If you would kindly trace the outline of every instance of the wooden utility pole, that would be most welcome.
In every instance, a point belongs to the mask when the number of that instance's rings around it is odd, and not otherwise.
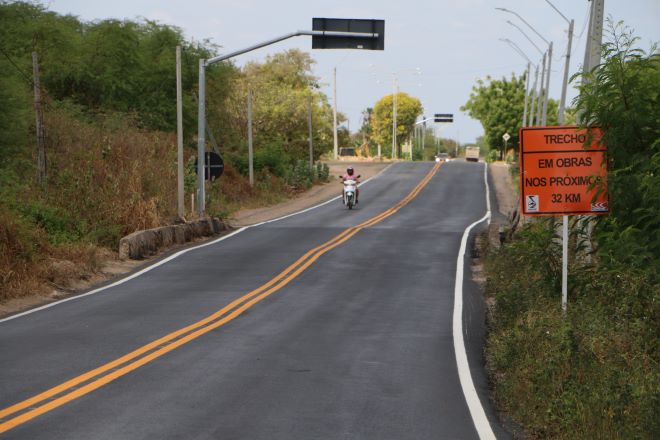
[[[45,187],[46,181],[46,161],[45,144],[42,103],[40,85],[38,61],[37,52],[32,52],[33,70],[34,102],[36,118],[36,131],[38,152],[37,157],[37,180],[39,184]]]
[[[253,139],[252,116],[252,89],[248,87],[247,100],[247,105],[248,127],[247,125],[248,133],[248,151],[249,173],[249,182],[252,187],[254,184],[254,168]]]
[[[313,169],[314,164],[313,151],[313,135],[312,104],[312,96],[311,91],[308,100],[308,120],[309,142],[309,161],[310,169]]]
[[[176,89],[177,103],[176,107],[177,115],[177,211],[179,219],[183,219],[185,214],[184,191],[184,171],[183,138],[183,124],[182,101],[182,86],[181,63],[181,46],[176,46]]]

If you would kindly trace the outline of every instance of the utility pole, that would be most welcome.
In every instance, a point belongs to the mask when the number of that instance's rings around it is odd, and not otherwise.
[[[394,75],[393,82],[393,124],[392,147],[392,159],[396,159],[397,155],[397,96],[398,88],[397,84],[396,75]]]
[[[333,126],[334,148],[334,160],[338,159],[338,144],[337,121],[337,105],[336,82],[336,66],[333,70]]]
[[[309,159],[310,169],[312,169],[314,164],[313,153],[313,136],[312,101],[313,97],[310,91],[308,102],[308,118],[309,140]]]
[[[589,31],[587,43],[587,51],[585,55],[585,66],[590,70],[597,66],[600,62],[601,55],[602,33],[604,10],[604,0],[591,0],[592,3],[589,24]]]
[[[176,46],[176,89],[177,105],[176,109],[177,113],[177,212],[179,219],[183,219],[185,211],[184,188],[183,140],[182,101],[182,87],[181,64],[181,46]]]
[[[44,131],[42,102],[40,86],[40,81],[38,61],[38,57],[36,52],[32,52],[33,70],[34,103],[36,118],[36,132],[38,153],[37,156],[37,182],[45,188],[46,182],[46,164],[45,141]]]
[[[601,56],[602,34],[602,30],[604,11],[604,0],[591,0],[590,16],[589,16],[587,40],[584,59],[583,68],[582,84],[588,83],[589,79],[585,74],[589,72],[600,63]],[[565,314],[567,308],[568,255],[568,239],[569,233],[568,216],[563,214],[562,224],[562,309]],[[591,257],[592,248],[591,243],[591,237],[594,226],[592,219],[588,216],[580,217],[585,230],[585,232],[580,234],[585,244],[585,253],[588,262]],[[582,114],[578,113],[577,117],[579,125]]]
[[[253,140],[252,117],[252,89],[248,87],[247,99],[248,127],[248,149],[249,171],[249,182],[252,187],[254,184],[254,168],[253,164],[254,160],[253,149]]]

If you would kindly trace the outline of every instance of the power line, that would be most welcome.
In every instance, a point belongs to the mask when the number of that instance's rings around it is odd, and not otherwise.
[[[4,50],[4,49],[0,48],[0,51],[5,57],[12,65],[24,78],[31,86],[34,86],[33,78],[25,73],[14,61]]]

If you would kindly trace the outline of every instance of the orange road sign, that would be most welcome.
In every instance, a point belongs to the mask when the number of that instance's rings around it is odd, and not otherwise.
[[[572,126],[560,126],[558,127],[529,127],[520,129],[520,162],[521,210],[524,215],[606,214],[610,211],[606,191],[607,166],[606,147],[601,143],[602,130],[598,128],[582,129]]]

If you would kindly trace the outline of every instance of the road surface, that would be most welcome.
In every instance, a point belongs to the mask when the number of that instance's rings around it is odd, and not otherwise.
[[[160,261],[148,271],[113,287],[0,323],[0,439],[479,439],[478,429],[459,377],[452,325],[457,257],[465,227],[482,218],[487,210],[483,163],[450,162],[439,166],[429,163],[397,163],[361,188],[360,205],[348,212],[338,200],[291,217],[247,229],[221,240]],[[491,409],[480,355],[483,332],[483,305],[479,291],[466,272],[463,295],[463,328],[472,380],[479,396],[474,402],[487,417],[486,424],[500,438],[507,438]]]

